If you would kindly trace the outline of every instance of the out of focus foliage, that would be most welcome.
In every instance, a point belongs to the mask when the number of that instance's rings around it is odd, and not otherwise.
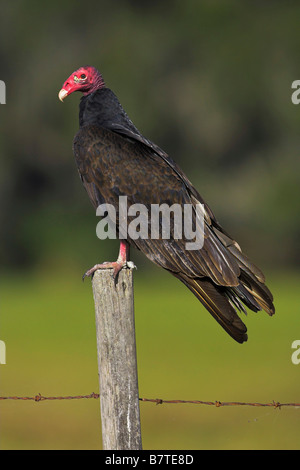
[[[140,130],[168,152],[181,166],[209,204],[224,227],[237,239],[248,254],[262,266],[293,266],[299,262],[299,240],[300,108],[291,102],[291,83],[300,77],[300,61],[299,2],[217,1],[128,1],[107,0],[83,2],[65,0],[46,2],[15,0],[1,4],[0,53],[0,79],[5,81],[7,90],[6,105],[0,105],[1,127],[0,152],[1,163],[0,182],[0,249],[1,269],[13,267],[59,266],[63,263],[84,267],[116,255],[117,243],[98,241],[95,232],[97,219],[79,180],[72,153],[72,139],[78,128],[78,110],[79,94],[72,95],[63,104],[56,98],[63,81],[79,66],[89,64],[96,66],[102,73],[107,84],[118,96],[125,109]]]

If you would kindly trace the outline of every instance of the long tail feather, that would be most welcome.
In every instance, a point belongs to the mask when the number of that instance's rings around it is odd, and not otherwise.
[[[216,286],[208,280],[190,278],[181,273],[173,273],[173,275],[182,281],[193,293],[201,302],[216,320],[233,339],[240,343],[247,341],[247,329],[245,325],[238,316],[235,309],[231,304],[228,298],[224,294],[218,286]]]

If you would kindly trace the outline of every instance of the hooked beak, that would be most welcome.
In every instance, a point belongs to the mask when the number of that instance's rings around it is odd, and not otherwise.
[[[63,87],[59,92],[58,96],[61,101],[63,102],[63,101],[66,97],[68,94],[68,93]]]

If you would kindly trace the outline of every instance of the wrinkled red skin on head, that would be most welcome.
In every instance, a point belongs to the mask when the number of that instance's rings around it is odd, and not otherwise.
[[[89,94],[98,89],[104,87],[104,82],[101,74],[95,67],[91,66],[85,66],[81,67],[71,74],[69,78],[63,83],[62,89],[67,91],[68,95],[76,91],[81,91],[85,95]],[[80,79],[83,74],[86,76],[86,79]]]

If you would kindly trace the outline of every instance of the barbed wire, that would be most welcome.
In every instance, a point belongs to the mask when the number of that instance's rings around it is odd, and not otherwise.
[[[100,395],[95,393],[92,393],[88,395],[64,396],[44,396],[39,393],[40,394],[38,394],[34,396],[0,396],[0,400],[16,400],[33,401],[38,402],[48,400],[63,400],[82,399],[89,399],[93,398],[97,399],[101,396]]]
[[[239,406],[262,407],[272,407],[276,409],[284,407],[289,407],[300,408],[300,403],[282,403],[274,401],[266,403],[250,402],[238,402],[234,401],[230,402],[212,401],[190,400],[166,400],[158,398],[154,399],[144,398],[139,398],[140,401],[145,402],[151,402],[157,405],[168,404],[191,404],[211,406],[219,407],[232,406]],[[19,400],[39,402],[49,400],[62,400],[93,399],[99,399],[100,395],[94,392],[88,395],[64,396],[44,396],[40,394],[40,393],[34,396],[0,396],[0,400]]]

